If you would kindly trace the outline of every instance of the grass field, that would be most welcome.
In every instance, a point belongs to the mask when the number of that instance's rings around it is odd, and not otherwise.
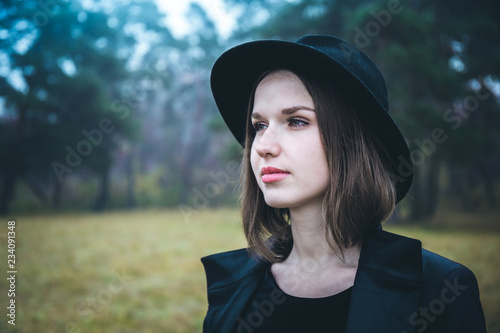
[[[47,333],[119,332],[124,333],[173,332],[200,332],[206,308],[205,279],[200,257],[213,253],[243,247],[245,243],[236,210],[220,210],[196,212],[186,220],[178,210],[114,212],[104,214],[28,216],[16,216],[16,263],[17,267],[16,296],[16,326],[6,324],[7,282],[5,278],[0,279],[0,299],[2,311],[0,323],[0,332]],[[439,217],[425,226],[385,226],[388,230],[421,239],[425,247],[464,264],[473,270],[478,278],[489,333],[500,332],[500,231],[496,223],[489,226],[485,223],[471,227],[470,222],[475,220],[490,221],[496,217],[448,215]],[[7,269],[7,218],[0,225],[0,267],[6,276]]]

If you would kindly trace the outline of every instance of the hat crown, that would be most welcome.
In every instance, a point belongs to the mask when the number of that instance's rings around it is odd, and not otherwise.
[[[363,52],[356,46],[336,37],[324,35],[306,35],[294,42],[314,49],[324,54],[332,59],[342,66],[356,78],[376,99],[386,112],[389,112],[388,94],[386,84],[383,76],[377,65]]]

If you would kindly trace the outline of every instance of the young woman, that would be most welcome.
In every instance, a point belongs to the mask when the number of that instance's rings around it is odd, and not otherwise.
[[[411,332],[485,332],[485,323],[475,276],[466,267],[422,249],[420,241],[382,231],[381,225],[392,213],[396,204],[405,196],[412,182],[413,168],[408,147],[403,136],[389,114],[386,86],[379,69],[365,54],[346,42],[332,36],[304,36],[296,42],[266,40],[242,44],[224,53],[213,66],[211,81],[213,94],[222,116],[235,137],[244,147],[242,187],[242,207],[243,227],[250,247],[201,258],[206,270],[209,308],[204,323],[204,332],[235,332],[239,333],[276,332],[392,332],[396,333]]]

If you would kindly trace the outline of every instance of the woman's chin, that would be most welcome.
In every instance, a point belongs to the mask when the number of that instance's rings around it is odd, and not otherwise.
[[[265,197],[265,201],[267,205],[273,208],[290,208],[288,207],[294,206],[292,200],[288,200],[281,197],[280,198],[274,197]]]

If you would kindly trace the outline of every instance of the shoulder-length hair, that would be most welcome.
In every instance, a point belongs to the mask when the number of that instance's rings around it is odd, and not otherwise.
[[[387,152],[360,117],[351,103],[343,98],[332,85],[292,70],[304,84],[313,100],[320,134],[328,165],[330,176],[330,185],[325,194],[322,206],[326,232],[325,236],[331,248],[343,255],[343,250],[359,241],[365,232],[377,226],[389,218],[394,209],[396,200],[396,191],[389,167]],[[250,156],[255,133],[251,123],[251,116],[253,108],[255,91],[261,80],[273,71],[264,72],[255,83],[250,98],[247,114],[246,135],[242,167],[242,189],[240,201],[242,208],[243,228],[250,250],[262,259],[271,262],[283,261],[288,255],[285,244],[289,244],[291,239],[289,208],[275,208],[268,206],[254,176],[250,162]]]

